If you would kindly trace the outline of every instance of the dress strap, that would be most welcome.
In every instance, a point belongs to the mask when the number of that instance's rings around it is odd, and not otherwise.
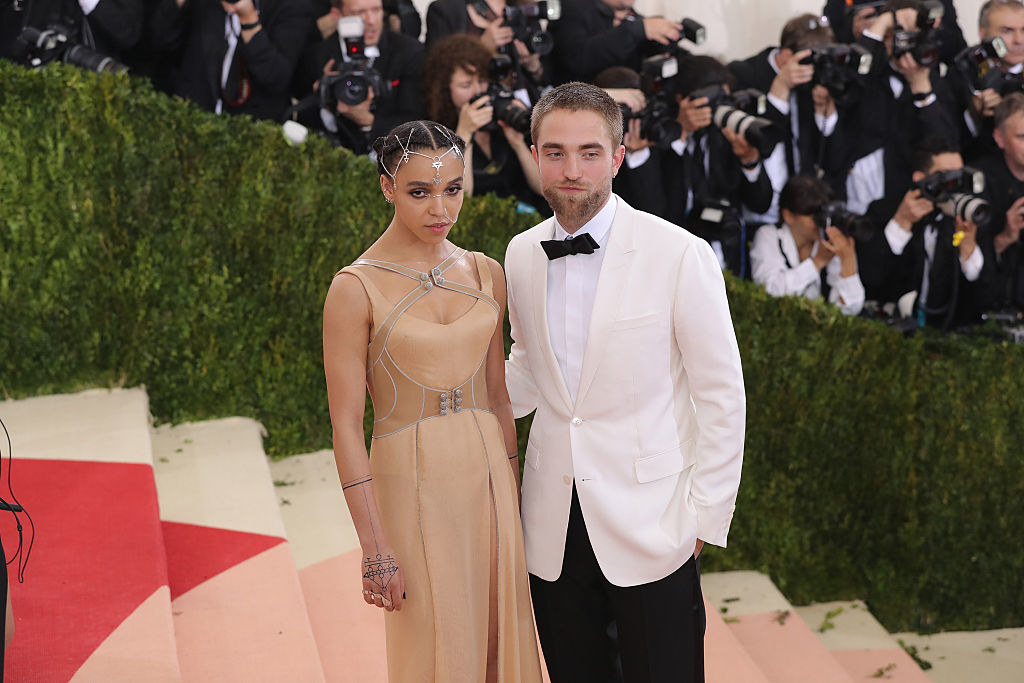
[[[397,263],[373,259],[360,259],[354,262],[353,265],[370,265],[402,275],[421,282],[425,282],[433,276],[439,277],[452,267],[468,252],[464,249],[459,248],[454,251],[440,263],[428,272],[422,272]]]

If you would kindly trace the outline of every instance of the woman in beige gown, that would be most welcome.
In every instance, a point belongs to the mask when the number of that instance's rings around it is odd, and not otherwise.
[[[360,259],[337,274],[328,293],[324,311],[324,359],[338,471],[363,552],[363,593],[365,601],[384,609],[390,683],[417,681],[445,683],[488,681],[539,682],[541,678],[518,507],[518,464],[514,421],[504,381],[503,321],[506,285],[500,266],[489,257],[459,249],[445,238],[462,205],[463,142],[448,129],[429,121],[402,124],[375,144],[383,196],[396,207],[390,226]],[[368,461],[363,438],[364,383],[375,406],[373,437]]]

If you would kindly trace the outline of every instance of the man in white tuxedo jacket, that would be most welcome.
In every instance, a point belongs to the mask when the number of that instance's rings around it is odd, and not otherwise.
[[[741,366],[720,267],[710,245],[677,226],[632,208],[611,192],[611,182],[624,157],[620,107],[598,87],[571,82],[553,90],[535,106],[532,116],[533,152],[554,217],[516,236],[508,246],[505,263],[513,344],[505,373],[516,417],[536,411],[528,441],[522,489],[522,517],[537,625],[552,683],[624,680],[628,683],[703,681],[704,610],[696,558],[705,542],[725,547],[740,479],[744,435],[745,403]]]

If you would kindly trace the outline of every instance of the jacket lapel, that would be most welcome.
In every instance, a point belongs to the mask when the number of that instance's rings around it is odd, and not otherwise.
[[[547,312],[547,278],[549,261],[538,240],[531,247],[530,267],[531,269],[530,278],[533,285],[533,300],[534,328],[538,336],[538,347],[543,358],[547,373],[551,377],[566,408],[571,411],[573,404],[562,373],[551,346]],[[540,239],[552,239],[554,232],[554,220],[549,218],[548,225]]]
[[[635,210],[618,197],[618,203],[598,281],[581,371],[580,384],[576,402],[578,406],[583,401],[594,379],[602,358],[610,329],[617,315],[622,294],[629,275],[634,249],[634,228]]]

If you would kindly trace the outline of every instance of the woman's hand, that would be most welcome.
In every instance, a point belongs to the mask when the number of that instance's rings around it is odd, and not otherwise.
[[[472,102],[468,102],[461,108],[457,125],[456,131],[468,144],[472,136],[477,130],[491,121],[493,117],[493,108],[488,97],[484,96]]]
[[[362,568],[363,572],[363,597],[366,602],[389,611],[400,610],[405,597],[405,580],[400,566],[393,552],[388,548],[382,548],[379,552],[367,551],[364,547]]]

